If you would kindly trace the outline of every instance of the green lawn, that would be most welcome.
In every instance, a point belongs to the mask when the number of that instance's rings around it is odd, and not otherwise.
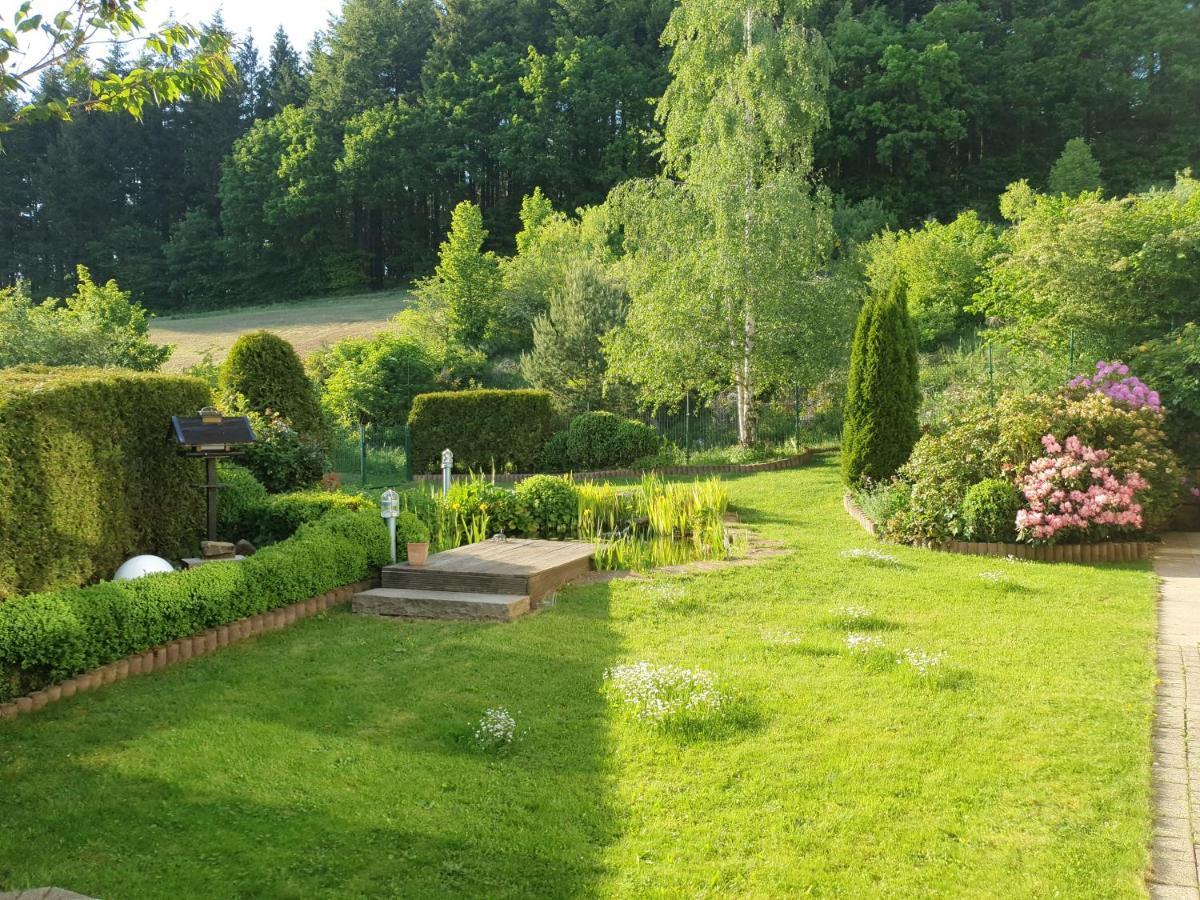
[[[0,889],[55,884],[111,900],[160,897],[683,896],[1138,896],[1147,853],[1154,582],[1146,566],[1046,566],[889,548],[897,564],[838,556],[846,548],[875,546],[841,511],[836,466],[828,462],[808,470],[764,474],[730,482],[743,518],[796,549],[791,556],[692,577],[613,582],[564,591],[551,610],[499,626],[383,621],[332,613],[161,674],[112,686],[0,728]],[[684,740],[655,732],[610,706],[601,690],[606,667],[639,660],[705,667],[738,692],[754,715],[721,739]],[[473,750],[469,735],[485,707],[512,710],[522,736],[507,756]],[[866,606],[887,649],[863,657],[847,652],[839,609]],[[908,648],[947,653],[944,664],[925,680],[887,655]]]

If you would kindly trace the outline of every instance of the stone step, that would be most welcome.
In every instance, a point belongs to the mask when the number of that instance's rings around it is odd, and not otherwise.
[[[397,588],[383,587],[357,593],[352,600],[353,613],[414,618],[461,620],[510,621],[530,610],[530,598],[526,595],[430,590],[415,588]]]

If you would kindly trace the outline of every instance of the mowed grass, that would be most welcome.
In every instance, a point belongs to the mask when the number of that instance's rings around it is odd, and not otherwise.
[[[369,337],[386,328],[390,318],[410,304],[412,296],[406,289],[210,312],[186,316],[154,318],[151,324],[151,339],[158,343],[169,343],[177,347],[164,369],[171,371],[181,371],[201,361],[206,353],[211,354],[215,362],[220,362],[240,333],[264,329],[274,332],[291,342],[302,357],[346,337]]]
[[[388,621],[335,612],[157,675],[109,687],[0,727],[0,889],[55,884],[104,898],[207,897],[662,897],[695,896],[1080,897],[1139,896],[1149,834],[1149,738],[1152,703],[1153,580],[1143,563],[1096,567],[1009,562],[887,547],[896,564],[842,557],[843,550],[878,546],[842,513],[834,464],[730,481],[742,517],[795,550],[788,557],[696,575],[619,581],[566,589],[550,609],[508,625]],[[612,706],[602,692],[607,667],[640,660],[709,669],[742,700],[738,727],[689,738],[659,732]],[[520,737],[507,755],[477,752],[469,735],[485,709],[501,705],[514,714]],[[948,655],[927,679],[893,660],[906,647]],[[881,637],[885,649],[858,656],[845,649],[849,627]],[[870,618],[851,627],[843,610],[865,606]]]

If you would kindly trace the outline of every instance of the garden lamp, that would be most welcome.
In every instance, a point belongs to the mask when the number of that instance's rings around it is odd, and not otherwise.
[[[443,496],[447,495],[450,487],[451,479],[451,473],[453,465],[453,452],[448,448],[443,450],[441,457],[441,464],[443,480]]]
[[[394,490],[389,488],[382,493],[380,504],[381,516],[386,522],[389,531],[391,561],[394,565],[397,561],[396,528],[396,520],[399,514],[399,494]]]

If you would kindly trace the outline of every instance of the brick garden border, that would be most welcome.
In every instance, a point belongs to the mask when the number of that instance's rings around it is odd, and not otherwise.
[[[335,589],[330,592],[223,625],[140,652],[7,702],[0,702],[0,720],[12,719],[38,710],[50,704],[129,677],[148,674],[262,634],[288,627],[297,621],[346,603],[354,594],[377,585],[379,579],[371,578]]]
[[[621,478],[639,478],[649,473],[665,476],[695,476],[721,474],[750,474],[799,468],[809,463],[815,454],[814,450],[807,450],[798,455],[781,459],[758,463],[699,466],[673,466],[650,469],[617,469],[570,473],[574,479],[599,480]],[[488,478],[498,483],[515,483],[538,473],[497,473]],[[418,474],[412,477],[416,483],[441,483],[441,474]],[[471,479],[472,473],[452,474],[453,481]]]
[[[1086,544],[1033,545],[1020,543],[951,541],[947,542],[919,542],[912,545],[920,548],[966,555],[997,557],[1013,557],[1019,559],[1053,563],[1061,562],[1082,563],[1135,561],[1151,558],[1158,546],[1158,542],[1142,541],[1103,542]],[[842,500],[846,512],[870,534],[877,535],[876,526],[847,493]]]

